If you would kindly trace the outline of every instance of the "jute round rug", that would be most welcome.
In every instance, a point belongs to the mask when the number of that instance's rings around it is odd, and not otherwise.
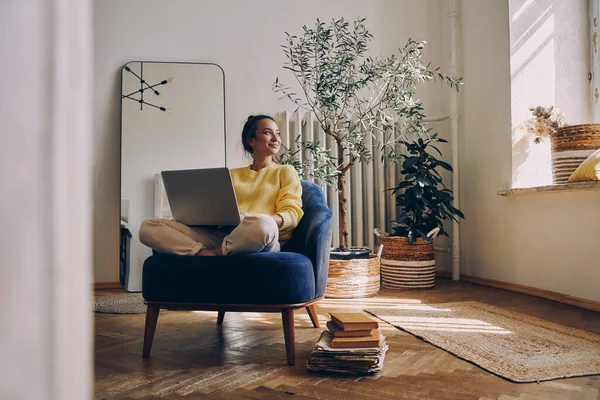
[[[95,299],[93,303],[94,311],[101,313],[124,314],[137,314],[146,313],[146,305],[144,304],[144,300],[141,293],[128,293],[126,294],[106,296]]]

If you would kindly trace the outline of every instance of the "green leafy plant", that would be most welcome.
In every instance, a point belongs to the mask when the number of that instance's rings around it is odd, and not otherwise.
[[[439,167],[448,171],[453,172],[451,165],[437,158],[427,151],[432,148],[442,157],[441,151],[432,143],[440,142],[446,144],[446,140],[439,138],[436,133],[425,139],[421,138],[413,142],[400,141],[406,148],[401,173],[404,179],[392,190],[392,194],[396,196],[396,205],[400,207],[401,211],[397,219],[392,222],[393,236],[401,236],[408,237],[409,244],[414,244],[419,237],[429,244],[432,240],[430,235],[439,228],[439,234],[448,236],[444,228],[443,221],[449,218],[458,222],[458,218],[464,218],[463,213],[452,205],[453,198],[453,192],[444,185],[441,175],[437,169]]]
[[[295,145],[290,147],[282,146],[284,148],[275,156],[275,160],[280,164],[289,164],[295,167],[299,175],[302,179],[315,178],[331,185],[336,180],[340,172],[335,166],[335,158],[330,155],[329,149],[322,147],[319,141],[312,142],[310,141],[301,141],[299,135],[295,140]],[[309,157],[302,162],[299,159],[298,154],[307,151],[308,151]]]
[[[424,120],[422,103],[416,96],[417,85],[439,77],[453,89],[458,90],[461,83],[461,78],[452,78],[430,68],[422,60],[422,53],[425,43],[411,39],[400,49],[398,55],[376,58],[366,56],[369,41],[373,38],[364,25],[365,19],[357,19],[351,24],[342,19],[333,20],[329,25],[317,19],[314,28],[303,27],[303,32],[301,36],[287,34],[286,44],[282,46],[287,60],[283,68],[292,73],[300,88],[300,95],[277,78],[273,87],[275,92],[290,100],[299,108],[312,113],[323,131],[335,141],[336,157],[332,156],[329,149],[321,143],[309,141],[297,142],[296,146],[284,150],[277,161],[294,165],[300,173],[305,173],[338,188],[340,249],[344,251],[349,248],[346,174],[358,162],[371,162],[375,146],[382,155],[380,160],[399,161],[400,156],[397,150],[399,136],[406,138],[426,136],[429,132]],[[303,164],[294,159],[299,151],[305,150],[309,155]]]

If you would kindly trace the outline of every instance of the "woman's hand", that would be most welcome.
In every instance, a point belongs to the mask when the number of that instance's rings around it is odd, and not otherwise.
[[[271,216],[275,221],[278,227],[281,228],[283,225],[283,218],[278,214],[273,214],[275,215],[271,215]]]
[[[270,215],[274,220],[279,228],[281,228],[283,225],[283,218],[278,214],[273,214],[275,215]],[[249,215],[245,213],[240,213],[240,219],[243,220],[246,215]]]

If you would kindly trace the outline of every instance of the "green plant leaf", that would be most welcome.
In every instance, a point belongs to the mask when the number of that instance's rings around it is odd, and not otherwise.
[[[414,186],[413,185],[413,183],[409,181],[401,181],[394,189],[394,191],[399,191],[408,187]]]
[[[414,190],[414,194],[417,199],[421,199],[421,198],[423,194],[423,189],[420,187],[415,187]]]
[[[428,147],[430,147],[437,151],[437,153],[441,156],[442,156],[442,152],[435,146],[431,145]]]
[[[439,214],[440,218],[444,219],[448,216],[447,215],[445,211],[441,206],[438,210],[438,216]]]
[[[450,164],[447,163],[443,161],[437,159],[436,164],[449,171],[453,172],[453,169]]]
[[[447,205],[447,208],[453,213],[459,216],[459,217],[464,219],[465,218],[463,213],[459,210],[451,205]]]
[[[405,168],[409,168],[414,167],[414,165],[420,160],[416,157],[406,157],[402,165],[404,169]]]
[[[418,232],[420,237],[427,243],[431,243],[431,239],[428,237],[427,236],[428,231],[425,230],[421,228],[418,228],[417,231]]]
[[[408,215],[404,214],[402,215],[400,215],[396,220],[396,222],[400,223],[404,221],[408,218]]]

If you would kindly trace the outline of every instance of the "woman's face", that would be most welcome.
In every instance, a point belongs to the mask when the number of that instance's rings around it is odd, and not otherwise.
[[[258,121],[255,133],[255,137],[249,138],[248,143],[253,149],[254,156],[258,155],[269,156],[275,155],[279,150],[281,145],[281,141],[277,124],[273,121],[267,118]]]

